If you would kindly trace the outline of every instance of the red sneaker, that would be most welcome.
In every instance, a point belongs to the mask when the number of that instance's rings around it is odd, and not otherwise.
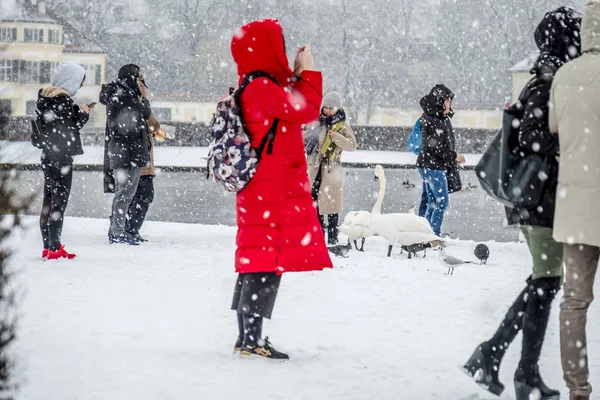
[[[48,258],[49,251],[50,250],[45,248],[44,250],[43,248],[42,254],[42,258],[44,259]]]
[[[76,256],[76,254],[70,253],[67,252],[64,248],[63,244],[61,244],[59,250],[59,252],[61,252],[64,258],[70,259],[74,259]]]
[[[48,250],[48,260],[53,260],[63,258],[69,259],[73,259],[77,256],[74,254],[69,253],[63,248],[65,247],[61,244],[59,248],[60,249],[56,251]]]
[[[60,249],[56,251],[50,250],[48,250],[48,254],[47,259],[50,260],[54,260],[62,258],[64,258],[62,251]]]

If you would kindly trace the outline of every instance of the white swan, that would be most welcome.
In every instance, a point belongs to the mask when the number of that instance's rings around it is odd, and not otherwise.
[[[377,212],[381,213],[381,203],[383,200],[385,189],[385,181],[380,181],[380,190],[378,195],[378,199],[371,212],[365,211],[351,211],[347,213],[342,224],[338,229],[347,236],[349,240],[354,242],[355,248],[359,251],[364,251],[364,244],[367,237],[373,236],[375,232],[372,227],[371,222],[371,214]],[[380,177],[384,176],[383,168],[380,164],[375,167],[375,180],[377,181]],[[359,249],[357,245],[357,240],[361,238],[361,248]]]
[[[403,213],[381,214],[381,207],[385,193],[385,185],[386,181],[382,168],[379,175],[380,186],[380,195],[371,215],[371,229],[387,240],[389,244],[388,251],[388,257],[390,257],[394,245],[408,246],[421,243],[440,243],[441,239],[435,235],[429,223],[425,218],[417,216],[413,213]]]

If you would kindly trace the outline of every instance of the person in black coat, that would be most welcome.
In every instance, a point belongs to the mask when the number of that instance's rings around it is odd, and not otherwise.
[[[85,69],[77,64],[69,62],[59,64],[54,74],[50,86],[39,90],[37,103],[38,125],[42,133],[41,143],[37,144],[42,148],[41,165],[44,175],[44,185],[42,210],[40,216],[40,227],[44,248],[42,254],[43,258],[52,259],[65,258],[72,259],[76,255],[67,252],[61,242],[64,215],[71,192],[73,160],[74,156],[83,154],[83,150],[79,131],[88,122],[90,109],[87,105],[77,106],[72,98],[82,86],[85,79]]]
[[[510,308],[495,334],[488,340],[479,345],[465,366],[465,370],[492,393],[499,395],[505,387],[498,380],[500,363],[509,345],[521,330],[523,335],[521,357],[514,378],[517,400],[528,399],[533,394],[540,399],[557,399],[560,393],[547,387],[540,376],[538,363],[550,315],[551,305],[561,285],[563,262],[563,245],[555,241],[552,236],[558,177],[558,137],[550,133],[548,121],[550,93],[555,74],[562,65],[579,55],[581,51],[580,29],[581,25],[581,14],[569,7],[561,7],[554,11],[547,13],[535,31],[535,38],[540,54],[531,71],[533,76],[522,91],[516,104],[511,106],[511,114],[516,116],[519,128],[516,151],[524,157],[534,153],[550,155],[550,165],[543,195],[538,204],[532,207],[508,209],[507,216],[511,224],[520,224],[533,259],[533,271],[526,281],[526,285]]]
[[[422,98],[420,102],[424,112],[421,119],[422,146],[417,161],[417,166],[427,192],[428,202],[425,218],[429,221],[435,235],[440,235],[444,214],[448,206],[448,184],[447,171],[459,163],[465,163],[464,156],[457,153],[452,125],[450,119],[453,94],[446,86],[440,84],[433,87],[430,93]]]
[[[100,102],[106,105],[107,113],[107,123],[105,141],[105,192],[115,191],[110,221],[109,238],[110,243],[121,243],[133,245],[139,244],[137,240],[126,231],[126,216],[133,200],[139,183],[142,168],[148,166],[150,162],[147,121],[151,115],[151,108],[147,96],[143,73],[139,67],[133,64],[127,64],[120,69],[117,80],[103,86],[100,95]]]

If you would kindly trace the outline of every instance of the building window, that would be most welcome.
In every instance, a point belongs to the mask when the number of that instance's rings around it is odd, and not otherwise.
[[[59,36],[59,30],[49,30],[48,33],[48,42],[54,44],[58,44],[60,43]]]
[[[0,60],[0,82],[18,82],[18,61],[12,60]]]
[[[24,31],[24,41],[27,42],[38,42],[40,43],[44,41],[44,33],[43,29],[25,28]]]
[[[35,61],[21,61],[21,65],[19,77],[19,82],[24,83],[41,83],[42,79],[41,62]]]
[[[48,79],[48,84],[53,76],[56,70],[56,69],[60,63],[58,62],[50,62],[48,63],[49,67],[49,71],[48,74],[49,78]],[[43,81],[42,83],[44,83]]]
[[[89,86],[97,85],[96,84],[96,71],[97,65],[93,64],[79,64],[85,69],[85,73],[86,72],[84,85]]]
[[[17,29],[15,28],[0,28],[0,41],[3,42],[11,42],[16,41],[17,37]]]
[[[12,115],[12,101],[9,99],[0,99],[0,115],[8,116]]]
[[[25,110],[26,108],[26,115],[28,115],[32,116],[36,115],[37,105],[37,101],[35,100],[28,100],[30,101],[26,101],[26,105]]]
[[[172,109],[168,108],[153,108],[153,113],[156,119],[160,121],[171,121],[172,119]]]

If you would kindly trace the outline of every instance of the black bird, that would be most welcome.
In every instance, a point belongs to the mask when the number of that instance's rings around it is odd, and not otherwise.
[[[328,247],[328,251],[335,255],[337,257],[343,257],[345,258],[346,256],[352,248],[352,247],[351,243],[347,243],[346,245],[337,245]]]
[[[426,256],[426,249],[431,248],[431,244],[427,243],[417,243],[415,244],[409,245],[405,245],[401,246],[402,251],[406,251],[408,254],[408,259],[411,259],[413,255],[417,256],[417,253],[423,251],[424,253],[424,259]]]
[[[484,244],[480,244],[478,245],[477,245],[474,251],[474,254],[476,258],[480,260],[481,264],[486,264],[489,257],[489,247]]]

